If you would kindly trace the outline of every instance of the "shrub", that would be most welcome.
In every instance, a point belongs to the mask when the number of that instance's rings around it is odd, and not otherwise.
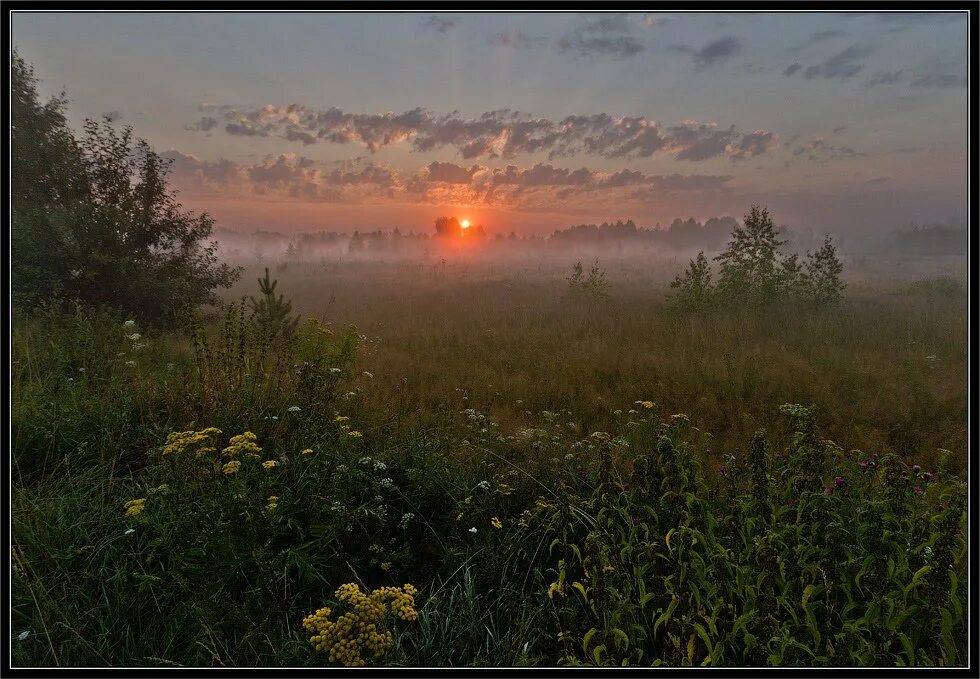
[[[670,287],[678,292],[670,296],[670,303],[673,308],[696,311],[702,310],[710,306],[713,300],[713,292],[710,267],[702,250],[695,259],[691,261],[688,268],[683,275],[679,275],[671,282]]]

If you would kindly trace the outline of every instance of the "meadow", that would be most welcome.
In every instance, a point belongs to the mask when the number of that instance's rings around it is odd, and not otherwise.
[[[250,263],[220,307],[181,330],[145,329],[119,313],[80,307],[14,315],[12,459],[14,664],[19,665],[279,666],[356,665],[963,665],[966,660],[966,342],[965,258],[848,258],[846,303],[837,308],[805,310],[793,304],[684,313],[666,308],[667,284],[682,264],[667,258],[604,258],[610,296],[588,300],[568,293],[569,260],[271,263],[271,274],[301,320],[292,336],[264,328],[241,296],[254,295],[265,264]]]

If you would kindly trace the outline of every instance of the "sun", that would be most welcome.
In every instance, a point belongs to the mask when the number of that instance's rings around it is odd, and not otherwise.
[[[469,228],[471,224],[469,220],[465,219],[460,222],[460,226],[464,229],[465,229]]]

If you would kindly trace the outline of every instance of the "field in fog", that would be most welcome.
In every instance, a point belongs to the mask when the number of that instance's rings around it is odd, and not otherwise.
[[[528,422],[528,411],[572,409],[585,430],[603,430],[627,414],[634,400],[654,399],[668,411],[689,413],[696,425],[716,435],[718,453],[745,444],[756,427],[773,426],[775,407],[788,401],[815,404],[829,436],[848,448],[889,449],[915,461],[934,461],[936,449],[966,450],[966,295],[925,290],[917,282],[945,275],[965,281],[965,257],[891,257],[846,258],[847,304],[844,308],[803,313],[794,307],[767,309],[752,314],[735,308],[692,316],[670,313],[664,303],[669,281],[683,266],[678,257],[601,259],[612,285],[609,298],[592,301],[573,298],[565,280],[572,262],[553,257],[536,263],[416,261],[271,264],[273,275],[296,311],[342,326],[352,322],[369,339],[359,364],[375,378],[359,382],[364,399],[380,422],[399,410],[423,419],[444,405],[487,408],[510,427]],[[251,294],[262,268],[253,262],[227,297]]]

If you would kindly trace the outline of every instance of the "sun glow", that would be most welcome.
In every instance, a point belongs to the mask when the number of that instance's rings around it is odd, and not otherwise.
[[[465,229],[469,228],[471,224],[469,220],[464,219],[460,222],[460,226],[464,229]]]

